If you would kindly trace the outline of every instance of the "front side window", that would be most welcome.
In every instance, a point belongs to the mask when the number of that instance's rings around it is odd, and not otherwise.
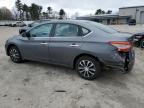
[[[55,31],[55,35],[53,36],[58,37],[73,37],[78,36],[78,31],[79,29],[77,25],[69,24],[57,24],[56,27]]]
[[[53,24],[45,24],[38,26],[34,28],[30,31],[30,36],[33,37],[49,37]]]

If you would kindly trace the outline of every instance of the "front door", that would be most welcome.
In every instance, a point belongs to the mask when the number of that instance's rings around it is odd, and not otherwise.
[[[49,36],[50,36],[53,25],[54,24],[45,24],[35,27],[28,32],[29,36],[30,37],[22,37],[21,40],[21,47],[22,53],[24,58],[35,60],[41,60],[39,61],[45,60],[49,60],[49,46],[48,48],[49,42]]]

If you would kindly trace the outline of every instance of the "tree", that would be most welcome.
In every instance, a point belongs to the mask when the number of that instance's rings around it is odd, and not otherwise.
[[[66,13],[65,12],[63,9],[60,9],[59,14],[60,18],[59,16],[59,19],[63,19],[64,18]]]
[[[3,8],[0,8],[0,20],[11,20],[12,18],[12,14],[10,10],[5,7],[1,7]]]
[[[18,11],[20,16],[19,16],[21,20],[22,18],[22,4],[20,0],[17,0],[15,3],[17,10]]]
[[[47,17],[50,18],[51,17],[50,14],[52,14],[52,7],[49,6],[47,9],[48,11],[48,13]]]
[[[108,14],[112,14],[112,10],[109,10],[105,13]]]
[[[42,12],[43,18],[44,19],[46,19],[48,15],[47,14],[46,12]]]
[[[14,6],[11,11],[13,15],[13,19],[16,20],[18,19],[19,14],[16,8]]]
[[[105,11],[101,9],[97,9],[99,10],[96,10],[95,15],[105,14]]]
[[[49,6],[47,9],[48,10],[48,14],[51,14],[52,12],[52,7]]]
[[[32,20],[39,20],[41,14],[42,8],[42,6],[40,6],[34,3],[32,3],[30,7],[30,12]]]
[[[23,8],[23,13],[25,13],[26,20],[29,20],[29,13],[28,15],[29,11],[29,7],[25,4],[24,3],[22,10]]]

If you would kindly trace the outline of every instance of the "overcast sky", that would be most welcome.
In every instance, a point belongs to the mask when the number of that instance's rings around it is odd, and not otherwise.
[[[117,12],[119,7],[129,6],[133,6],[144,5],[144,0],[21,0],[23,4],[24,3],[25,3],[29,5],[32,3],[35,3],[43,6],[44,7],[43,11],[46,10],[46,7],[50,6],[54,9],[53,10],[59,11],[62,7],[66,12],[70,16],[77,12],[78,12],[80,16],[81,15],[94,14],[96,10],[100,8],[106,10],[104,11],[111,9],[109,10],[114,10],[112,11]],[[0,7],[5,6],[10,9],[12,9],[14,6],[14,4],[16,0],[0,0]]]

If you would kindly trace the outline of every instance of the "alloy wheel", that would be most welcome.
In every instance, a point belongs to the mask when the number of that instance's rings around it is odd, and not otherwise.
[[[12,60],[12,61],[17,62],[19,62],[20,58],[20,55],[17,49],[12,47],[11,49],[10,47],[9,53]]]
[[[78,70],[81,75],[86,78],[93,77],[95,75],[96,69],[96,68],[93,62],[89,60],[81,60],[78,65]]]

